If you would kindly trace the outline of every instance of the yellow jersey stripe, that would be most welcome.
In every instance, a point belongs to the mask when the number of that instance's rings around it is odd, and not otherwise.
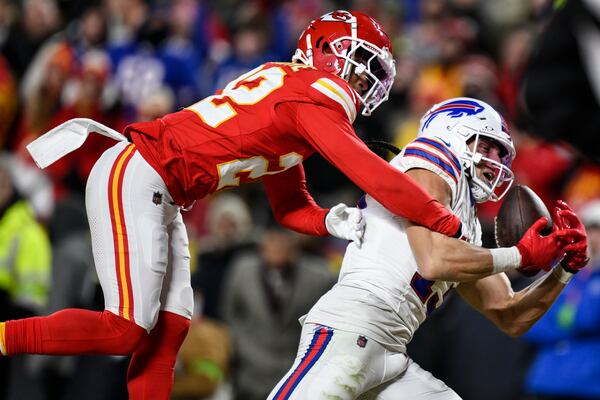
[[[5,322],[1,322],[0,325],[0,354],[6,356],[7,354],[5,337]]]
[[[326,78],[322,78],[310,85],[317,90],[338,103],[342,106],[346,113],[351,123],[355,121],[356,115],[356,109],[349,96],[341,87],[334,82]]]
[[[128,156],[135,148],[135,146],[129,146],[117,161],[117,165],[115,171],[115,175],[117,178],[113,182],[113,186],[112,191],[115,221],[118,246],[117,252],[118,256],[118,261],[119,279],[122,283],[122,288],[123,304],[121,305],[123,309],[123,317],[128,320],[131,320],[130,309],[130,294],[128,290],[125,254],[126,252],[122,229],[124,221],[119,209],[120,200],[120,187],[122,183],[118,178],[123,167],[124,163]]]

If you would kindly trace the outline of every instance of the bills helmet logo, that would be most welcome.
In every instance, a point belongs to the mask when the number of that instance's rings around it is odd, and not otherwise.
[[[440,107],[433,110],[428,114],[423,117],[427,120],[424,121],[423,128],[427,128],[431,121],[438,115],[443,113],[447,113],[449,117],[454,118],[460,117],[464,116],[475,115],[483,111],[484,107],[478,103],[474,101],[468,100],[457,100],[445,104]]]

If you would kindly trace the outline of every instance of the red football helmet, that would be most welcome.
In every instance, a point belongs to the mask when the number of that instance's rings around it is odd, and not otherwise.
[[[307,29],[301,34],[296,52],[293,57],[293,61],[303,63],[334,74],[348,82],[353,73],[363,77],[368,81],[368,89],[365,94],[359,96],[363,105],[362,115],[368,115],[382,103],[387,100],[395,75],[395,62],[392,55],[392,46],[389,38],[378,23],[372,18],[364,13],[353,11],[337,10],[324,15],[310,23]]]

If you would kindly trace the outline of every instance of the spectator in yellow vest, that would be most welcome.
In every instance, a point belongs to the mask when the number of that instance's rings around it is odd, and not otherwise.
[[[38,314],[45,307],[48,294],[51,270],[51,245],[45,229],[38,223],[32,210],[26,201],[15,191],[9,171],[4,167],[0,167],[0,290],[13,307],[3,308],[4,312],[9,311],[14,314]],[[12,315],[8,318],[17,318],[23,315]]]
[[[5,166],[0,165],[0,320],[22,318],[37,315],[44,311],[47,301],[50,283],[51,269],[51,245],[46,231],[38,222],[29,204],[18,193],[14,187],[10,172]],[[0,363],[0,399],[3,399],[10,387],[15,385],[20,386],[24,379],[29,380],[26,374],[15,373],[15,368],[19,370],[24,369],[25,359],[14,360],[2,359]],[[10,369],[13,373],[10,380],[20,379],[20,383],[7,382]]]

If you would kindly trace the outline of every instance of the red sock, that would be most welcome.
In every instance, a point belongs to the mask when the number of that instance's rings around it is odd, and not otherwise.
[[[66,309],[44,317],[36,317],[6,322],[5,327],[6,350],[9,355],[26,353],[31,354],[63,355],[94,354],[129,355],[133,353],[142,341],[148,335],[145,330],[131,321],[126,320],[108,311],[100,312],[78,309]]]
[[[134,353],[129,365],[128,378],[129,400],[150,400],[169,399],[170,394],[174,379],[174,367],[177,354],[189,330],[191,321],[186,318],[170,312],[161,311],[156,325],[149,335]]]

